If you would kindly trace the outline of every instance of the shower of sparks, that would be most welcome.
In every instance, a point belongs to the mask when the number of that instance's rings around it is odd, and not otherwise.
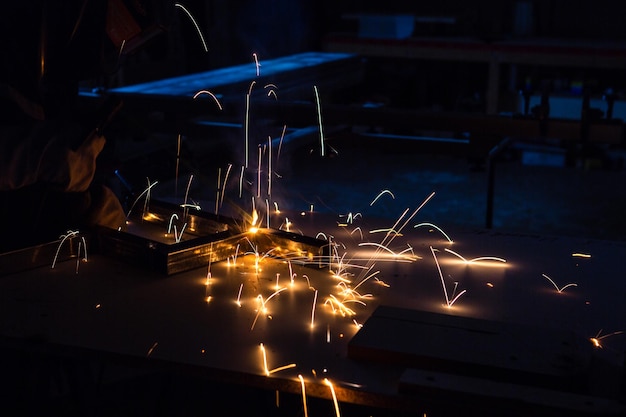
[[[413,248],[410,244],[407,243],[407,248],[400,252],[398,252],[398,256],[409,256],[409,255],[404,255],[408,252],[410,252],[410,253],[410,257],[413,259],[421,259],[421,257],[415,255]]]
[[[394,234],[399,236],[403,236],[402,235],[400,232],[390,228],[380,228],[378,229],[373,229],[368,232],[371,234],[383,233]]]
[[[362,217],[361,213],[358,213],[354,214],[351,212],[349,212],[346,217],[346,219],[345,223],[338,223],[338,226],[343,227],[345,227],[353,223],[354,220],[360,217]],[[342,217],[344,217],[344,215],[340,215],[340,219]]]
[[[323,131],[322,117],[320,101],[317,86],[314,86],[314,88],[316,103],[318,119],[320,138],[320,142],[321,156],[325,156],[325,141]]]
[[[250,86],[249,84],[247,95],[250,96],[251,96],[252,92],[253,89],[256,84],[256,82],[254,79],[252,82],[251,80]]]
[[[258,78],[260,75],[260,69],[261,65],[258,59],[258,57],[256,53],[253,53],[252,55],[255,63],[256,75]]]
[[[211,287],[211,281],[212,275],[210,271],[209,271],[205,280],[205,287],[207,290],[206,290],[208,293],[208,289]]]
[[[363,240],[363,233],[361,228],[359,227],[357,227],[350,232],[351,235],[358,231],[360,236],[360,240]]]
[[[334,237],[335,236],[329,235],[327,240],[329,241],[328,245],[331,256],[329,263],[329,270],[332,266],[332,263],[336,260],[340,260],[342,261],[345,256],[345,253],[340,259],[338,252],[338,245],[333,241]],[[341,265],[341,262],[338,263]]]
[[[68,231],[64,234],[59,237],[61,239],[58,246],[54,257],[52,262],[51,269],[55,268],[59,253],[63,244],[68,238],[72,238],[78,235],[80,231],[70,231],[72,230]],[[80,257],[80,252],[79,255]]]
[[[591,254],[579,253],[572,253],[571,257],[584,258],[590,258],[592,257]]]
[[[291,224],[292,224],[290,220],[286,216],[284,223],[280,225],[282,226],[280,228],[281,230],[284,225],[284,230],[288,232],[290,232]]]
[[[603,347],[601,341],[606,338],[612,336],[625,333],[623,332],[625,331],[618,331],[607,334],[600,336],[602,332],[602,328],[596,335],[595,337],[591,337],[590,340],[594,346],[594,347],[601,348]]]
[[[560,287],[556,284],[554,280],[547,275],[546,274],[542,274],[543,277],[545,278],[554,286],[558,293],[562,293],[566,288],[573,287],[577,287],[577,284],[575,283],[569,283],[561,287]]]
[[[239,198],[243,197],[242,196],[243,185],[245,169],[245,166],[242,166],[241,169],[240,173],[239,186]]]
[[[295,274],[296,275],[293,271],[293,269],[292,264],[290,260],[288,260],[288,265],[290,281],[290,285],[294,286],[293,285],[294,281]]]
[[[389,253],[395,260],[403,262],[409,262],[412,260],[410,256],[402,254],[412,249],[412,248],[405,249],[402,253],[397,253],[393,251],[386,246],[378,243],[372,242],[363,242],[358,244],[359,247],[373,246],[384,251]],[[373,258],[380,256],[380,251],[377,250]]]
[[[305,382],[303,376],[300,374],[298,374],[298,378],[300,381],[301,386],[302,400],[304,415],[304,417],[308,417],[308,410],[307,406],[306,397]]]
[[[277,152],[276,159],[276,160],[277,165],[280,157],[283,141],[286,133],[287,127],[286,123],[283,127],[280,138]]]
[[[334,314],[338,311],[341,315],[343,317],[356,315],[356,312],[345,305],[345,301],[343,302],[340,301],[333,295],[331,293],[324,303],[330,306]]]
[[[81,250],[83,245],[81,244],[85,241],[83,239],[83,242],[79,242],[77,254],[76,264],[75,269],[75,274],[77,274],[79,273],[79,269],[81,257],[80,258]]]
[[[272,369],[268,372],[271,374],[279,372],[285,370],[293,368],[297,367],[296,366],[295,362],[290,364],[285,365],[275,368]]]
[[[271,136],[268,136],[268,177],[267,175],[268,180],[268,184],[267,195],[271,197],[272,187],[272,141]],[[269,213],[269,205],[268,207],[268,215]]]
[[[197,33],[202,43],[205,52],[208,52],[208,48],[201,30],[194,17],[193,16],[186,7],[179,3],[174,3],[174,6],[179,8],[182,9],[191,21],[194,26]]]
[[[276,273],[276,278],[275,289],[279,289],[280,287],[279,283],[280,273]]]
[[[212,256],[209,256],[208,262],[207,265],[207,273],[206,284],[209,285],[211,284],[211,279],[212,275],[211,274]],[[213,254],[213,243],[212,241],[210,245],[209,252],[211,254]]]
[[[316,304],[318,295],[318,291],[316,289],[315,292],[312,307],[311,318],[311,322],[310,327],[313,328],[314,328],[315,313]]]
[[[223,110],[223,108],[220,102],[215,94],[208,90],[200,90],[193,95],[193,99],[195,99],[199,96],[203,94],[206,94],[210,96],[214,101],[217,105],[219,110]]]
[[[378,270],[368,275],[364,278],[355,286],[354,285],[353,291],[355,290],[371,278],[372,278],[379,274],[381,272]],[[368,272],[371,271],[371,267],[369,271],[368,269]]]
[[[205,283],[205,300],[207,303],[210,302],[211,298],[211,273],[210,271],[207,273],[207,277]]]
[[[177,227],[174,223],[173,229],[174,227],[174,234],[175,242],[179,244],[182,239],[182,237],[185,229],[187,225],[187,223],[184,223],[182,229],[181,227],[180,233],[178,232]]]
[[[215,208],[215,212],[216,216],[218,214],[220,198],[220,193],[222,193],[221,176],[221,168],[222,167],[218,168],[217,183],[216,191]]]
[[[175,196],[177,196],[178,192],[178,181],[179,173],[180,157],[181,143],[182,135],[178,133],[177,140],[177,151],[176,155],[175,174]]]
[[[151,356],[151,355],[155,349],[158,345],[158,342],[154,342],[154,343],[150,348],[148,351],[146,356]]]
[[[409,211],[409,207],[404,211],[389,230],[383,239],[379,244],[383,247],[388,247],[395,238],[400,235],[400,233],[404,228],[417,214],[434,196],[435,192],[433,191],[430,195],[425,198],[422,202],[411,214],[404,222],[400,227],[397,227],[403,220]],[[381,248],[377,248],[369,263],[368,268],[373,264],[373,261],[382,249]],[[394,233],[389,232],[394,230]]]
[[[245,99],[245,108],[244,131],[244,152],[245,154],[244,165],[246,169],[248,167],[249,159],[249,122],[250,100],[250,93],[247,93]],[[251,83],[250,90],[253,88]]]
[[[296,367],[296,364],[293,363],[278,367],[270,370],[268,366],[268,363],[266,349],[263,343],[260,343],[260,348],[262,355],[262,361],[264,374],[269,377],[271,374]]]
[[[432,223],[424,222],[418,224],[414,226],[414,228],[423,227],[430,227],[440,232],[446,239],[449,243],[454,243],[452,239],[439,227]]]
[[[170,217],[170,218],[167,230],[167,234],[170,234],[172,229],[174,219],[178,219],[178,215],[175,213],[173,213]]]
[[[257,175],[257,197],[258,199],[261,195],[261,176],[262,168],[261,170],[262,162],[262,147],[258,145],[258,154]]]
[[[149,210],[149,205],[151,194],[151,190],[150,181],[148,177],[147,180],[148,186],[146,189],[146,196],[144,202],[142,217],[144,217]]]
[[[251,225],[252,227],[256,226],[257,223],[259,219],[259,215],[257,210],[253,208],[251,219]]]
[[[355,303],[359,304],[363,306],[366,306],[366,303],[360,300],[349,298],[351,299],[346,299],[342,302],[344,306],[348,303]],[[368,294],[361,296],[360,294],[357,296],[367,298],[372,296]]]
[[[86,241],[84,237],[85,236],[81,236],[81,240],[83,245],[83,255],[82,259],[85,263],[86,262],[88,261],[87,248]],[[80,252],[79,250],[78,257],[80,260]]]
[[[436,192],[432,192],[414,211],[402,225],[401,227],[396,229],[396,227],[400,222],[404,214],[402,215],[392,227],[391,230],[397,230],[398,232],[393,234],[395,235],[388,242],[384,242],[389,236],[389,233],[381,243],[386,245],[390,244],[393,239],[395,239],[404,228],[415,216],[434,196]],[[408,208],[405,212],[405,215],[408,211]]]
[[[262,362],[264,373],[267,377],[268,376],[270,375],[267,362],[267,356],[265,348],[263,343],[260,343],[260,348],[262,355]]]
[[[349,287],[344,281],[337,283],[337,287],[340,288],[339,294],[344,297],[344,303],[351,302],[355,302],[360,304],[364,306],[367,305],[362,301],[359,299],[369,299],[373,297],[372,294],[361,294],[354,289]]]
[[[390,285],[383,281],[377,278],[375,278],[375,283],[384,287],[389,288],[390,286]]]
[[[237,258],[239,251],[240,245],[239,244],[236,246],[235,253],[233,256],[233,263],[235,266],[237,262]]]
[[[502,258],[498,257],[488,256],[479,257],[471,259],[468,260],[458,253],[450,249],[446,248],[445,251],[452,254],[456,256],[460,259],[466,264],[468,264],[486,261],[488,262],[491,261],[506,263],[506,260]]]
[[[321,239],[320,238],[324,240],[328,241],[328,239],[327,235],[323,232],[318,232],[318,233],[315,238],[317,239]]]
[[[192,181],[194,177],[192,173],[189,178],[185,193],[185,195],[183,205],[183,219],[187,219],[188,209],[187,205],[188,197]]]
[[[148,178],[148,186],[134,201],[126,215],[126,219],[128,219],[133,209],[139,200],[146,194],[146,198],[144,206],[144,216],[145,214],[145,208],[147,207],[150,196],[150,189],[155,186],[158,182],[158,181],[153,182],[155,183],[150,183],[150,182]]]
[[[366,266],[355,264],[362,260],[350,256],[346,262],[346,253],[340,254],[341,242],[335,242],[333,236],[320,232],[315,238],[323,237],[328,243],[329,251],[327,255],[317,257],[320,261],[320,266],[326,261],[333,278],[339,281],[331,291],[335,294],[328,294],[323,303],[331,308],[333,313],[338,313],[344,317],[348,316],[347,322],[359,329],[363,326],[355,317],[358,313],[350,307],[357,305],[367,306],[363,300],[374,298],[372,294],[363,294],[357,290],[363,287],[363,293],[366,281],[387,288],[391,286],[377,277],[381,271],[374,271],[375,262],[381,257],[389,259],[388,253],[398,262],[410,262],[417,258],[411,245],[400,251],[390,245],[396,239],[403,236],[402,231],[417,214],[434,196],[434,191],[412,213],[408,207],[397,219],[392,227],[370,230],[370,234],[385,234],[380,242],[367,242],[359,243],[357,247],[373,247],[374,254],[366,259]],[[250,99],[255,81],[252,81],[246,94],[245,135],[245,165],[242,165],[239,183],[239,197],[242,197],[244,181],[246,181],[249,194],[254,194],[253,180],[244,179],[248,165],[250,146]],[[268,136],[267,148],[258,145],[258,153],[256,199],[261,198],[263,152],[268,151],[267,170],[267,197],[272,195],[272,176],[278,174],[273,172],[272,137]],[[284,288],[280,287],[280,273],[276,273],[275,291],[266,300],[260,293],[265,291],[255,289],[257,307],[250,331],[254,330],[256,323],[261,313],[272,319],[267,310],[268,302],[279,294],[287,289],[288,283]],[[440,279],[447,307],[451,308],[466,291],[457,292],[459,284],[456,280],[450,294],[436,254],[437,250],[430,246]],[[321,323],[320,316],[316,317],[316,308],[318,300],[318,290],[312,287],[308,277],[303,275],[307,282],[308,288],[314,291],[310,314],[310,329],[326,324],[326,342],[331,343],[331,329],[329,323]],[[233,164],[229,164],[222,182],[222,167],[218,171],[215,210],[216,214],[224,199],[227,180]],[[296,367],[294,363],[271,369],[268,362],[268,354],[263,343],[260,343],[263,373],[267,376],[280,371]],[[318,89],[314,86],[319,128],[321,155],[325,157],[325,146],[320,99]],[[467,259],[458,253],[446,248],[445,251],[454,255],[467,264],[488,261],[507,263],[505,259],[491,256]],[[257,284],[261,285],[262,280],[259,280],[259,262],[270,254],[275,248],[261,255],[257,246],[246,238],[253,249]],[[178,214],[172,214],[169,220],[168,235],[173,230],[177,243],[181,239],[187,223],[185,223],[179,233],[173,217],[178,221]],[[420,223],[414,225],[414,229],[421,227],[428,227],[438,231],[450,244],[454,241],[440,228],[432,223]],[[595,347],[602,348],[602,340],[609,336],[622,333],[622,331],[601,335],[601,329],[596,336],[589,339]],[[211,299],[211,258],[209,258],[209,267],[206,280],[205,298],[208,303]],[[386,188],[376,195],[369,205],[373,206],[386,195],[395,200],[394,194]],[[337,417],[339,417],[339,407],[333,384],[326,377],[323,382],[330,387]],[[301,384],[304,415],[308,417],[304,378],[299,373],[298,377]],[[184,197],[185,202],[181,207],[185,209],[185,217],[189,207],[197,207],[187,202],[193,176],[191,174]],[[281,134],[274,164],[277,165],[288,125],[284,125]],[[182,137],[179,133],[176,158],[176,186],[178,182],[181,144]],[[339,226],[351,225],[362,213],[341,215],[346,221]],[[202,94],[210,95],[221,111],[222,107],[216,96],[208,90],[202,90],[193,95],[194,100]],[[148,178],[148,187],[137,199],[133,205],[146,193],[144,209],[146,211],[150,195],[150,188],[158,183],[151,184]],[[292,261],[287,259],[290,283],[293,288],[297,274],[293,272]],[[262,210],[253,208],[251,225],[256,226]],[[548,279],[560,293],[568,287],[578,285],[571,283],[560,288],[551,278],[544,274],[544,278]],[[270,228],[270,199],[265,199],[267,227]],[[241,298],[244,282],[239,287],[235,303],[242,308]],[[63,241],[77,232],[68,232],[61,242],[52,265],[53,269]],[[260,77],[260,65],[256,52],[253,55],[256,67],[256,75]],[[343,338],[342,329],[332,328],[336,335],[335,339]],[[239,243],[232,257],[233,265],[237,265],[237,257],[239,250]],[[580,253],[572,253],[571,257],[590,258],[591,255]],[[263,87],[271,89],[266,95],[277,94],[270,88],[277,88],[272,83]],[[363,241],[363,230],[357,226],[350,234],[351,235],[358,231]],[[357,268],[362,270],[357,278],[351,271]],[[148,357],[157,346],[156,341],[148,352]],[[275,211],[279,214],[278,203],[274,201]],[[286,226],[288,231],[290,223],[286,217]],[[80,258],[81,244],[78,245],[78,255]],[[255,206],[255,197],[252,197],[252,205]],[[493,287],[492,283],[487,283],[487,287]],[[309,210],[313,214],[313,204]],[[245,259],[241,263],[246,267]],[[268,288],[272,283],[270,277]],[[228,260],[229,266],[231,257],[229,255]],[[278,390],[276,400],[278,406]],[[325,292],[320,300],[324,299]]]
[[[122,40],[118,53],[117,59],[119,65],[120,59],[121,61],[121,56],[124,50],[126,43],[126,39],[125,39],[123,40]]]
[[[377,201],[379,199],[384,195],[386,194],[390,195],[392,199],[395,199],[395,197],[393,193],[390,190],[386,189],[382,191],[370,202],[370,206],[373,206]]]
[[[228,164],[228,166],[225,174],[224,179],[222,183],[221,195],[220,200],[220,208],[223,204],[223,203],[225,192],[226,184],[232,168],[232,164]]]
[[[201,206],[195,203],[183,203],[185,204],[180,204],[179,206],[184,209],[188,209],[187,210],[191,208],[197,210],[195,211],[199,211],[201,210]]]
[[[332,277],[342,282],[346,283],[350,283],[352,281],[346,276],[348,276],[347,273],[345,273],[337,272],[332,275]]]
[[[260,305],[257,309],[257,314],[256,314],[250,330],[252,331],[254,328],[260,314],[262,313],[266,314],[267,312],[266,304],[274,297],[288,288],[284,287],[279,289],[270,295],[267,299],[263,299],[262,295],[260,293],[257,297],[257,301],[261,304]]]
[[[340,417],[340,411],[338,402],[334,387],[332,383],[328,378],[324,378],[324,383],[329,387],[332,397],[336,415],[336,417]]]
[[[462,291],[455,296],[455,294],[457,283],[455,283],[455,287],[454,291],[452,295],[452,299],[449,298],[446,286],[444,279],[435,251],[431,245],[430,249],[435,261],[441,282],[446,302],[447,308],[451,308],[454,303],[467,291],[465,290]]]
[[[241,283],[239,289],[236,301],[236,304],[240,307],[241,307],[241,303],[240,298],[241,300],[241,295],[243,287],[243,285],[245,284]]]

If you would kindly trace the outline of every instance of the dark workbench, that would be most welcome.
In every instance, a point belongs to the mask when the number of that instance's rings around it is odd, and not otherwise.
[[[447,232],[454,244],[432,226],[414,226],[428,220],[414,217],[383,251],[377,246],[387,235],[374,228],[392,228],[394,222],[369,219],[366,213],[347,223],[345,219],[310,212],[271,215],[276,226],[289,217],[292,231],[333,236],[338,256],[333,265],[301,266],[296,258],[290,266],[284,259],[264,258],[257,273],[251,248],[242,240],[237,261],[225,261],[169,277],[96,253],[80,264],[72,260],[0,277],[0,333],[5,353],[26,351],[107,365],[99,381],[124,380],[111,369],[176,374],[218,382],[232,391],[220,399],[241,407],[236,392],[251,386],[271,393],[275,390],[298,398],[303,377],[307,397],[325,402],[332,411],[332,394],[324,379],[332,381],[341,408],[353,404],[406,413],[437,415],[459,409],[474,410],[485,415],[500,415],[509,407],[525,406],[536,415],[624,414],[623,360],[626,349],[625,335],[602,336],[624,329],[626,284],[619,274],[626,247],[623,243],[542,236],[456,230]],[[331,307],[330,295],[341,298],[342,285],[329,269],[340,273],[363,298],[344,304],[356,313],[348,316]],[[431,246],[436,252],[450,300],[457,281],[457,291],[468,290],[449,308],[446,303]],[[503,257],[506,261],[462,263],[448,248],[469,259],[482,256]],[[293,364],[292,368],[265,374],[260,343],[267,351],[267,370]],[[560,293],[542,274],[552,277],[559,287],[575,282]],[[478,395],[473,390],[480,385],[500,387]],[[380,328],[370,317],[389,321],[379,336]],[[268,311],[260,314],[259,295],[265,300]],[[590,337],[599,338],[604,349],[595,348]],[[541,387],[533,386],[535,380],[552,381]],[[277,284],[285,290],[271,298]],[[506,381],[496,376],[503,372],[510,374]],[[511,366],[512,356],[520,359]]]

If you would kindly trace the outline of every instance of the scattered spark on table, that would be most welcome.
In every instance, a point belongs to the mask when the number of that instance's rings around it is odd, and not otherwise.
[[[492,256],[483,256],[470,259],[467,259],[458,253],[448,248],[444,248],[445,252],[451,253],[460,259],[463,263],[468,264],[478,263],[493,262],[505,264],[507,262],[504,258]]]
[[[563,292],[566,289],[572,287],[577,287],[577,283],[569,283],[559,287],[554,280],[547,275],[546,274],[542,274],[542,276],[548,280],[555,288],[559,294]]]
[[[54,257],[52,261],[51,269],[54,269],[56,265],[60,251],[66,241],[79,235],[79,230],[68,230],[67,232],[59,237],[60,241],[57,247]],[[84,260],[87,261],[86,248],[86,243],[84,237],[81,237],[82,242],[85,246],[84,253]],[[80,245],[77,257],[80,259]]]
[[[306,397],[305,382],[303,376],[300,374],[298,374],[298,377],[301,384],[302,401],[304,413],[304,417],[308,417],[308,410],[307,406]]]
[[[423,222],[418,224],[417,223],[414,227],[414,228],[423,227],[429,227],[434,229],[440,232],[445,238],[449,243],[454,243],[452,239],[438,226],[432,223],[428,222]]]
[[[252,210],[241,209],[247,229],[245,236],[233,247],[233,251],[226,259],[225,266],[246,270],[240,274],[248,274],[253,284],[244,288],[257,296],[242,299],[244,282],[235,281],[228,291],[227,300],[232,305],[236,284],[238,289],[234,304],[255,313],[249,332],[253,332],[261,315],[271,319],[269,302],[280,303],[283,291],[303,289],[304,283],[295,281],[299,275],[306,281],[306,289],[313,291],[312,302],[308,292],[303,298],[308,316],[306,321],[312,334],[316,334],[315,328],[325,329],[325,343],[341,341],[344,336],[363,327],[361,312],[374,307],[377,301],[368,288],[375,285],[378,290],[392,288],[376,265],[385,262],[401,264],[423,260],[416,253],[420,247],[413,242],[397,242],[407,237],[419,239],[418,232],[408,237],[402,232],[436,193],[429,194],[416,209],[406,208],[390,227],[366,229],[363,221],[364,213],[345,210],[336,223],[351,239],[353,243],[349,250],[330,230],[317,232],[315,238],[328,242],[328,254],[315,258],[320,270],[310,277],[293,271],[298,259],[286,257],[280,265],[289,269],[289,284],[280,282],[281,273],[275,270],[278,247],[262,252],[255,243],[254,233],[263,229],[263,198],[267,217],[267,229],[270,229],[270,215],[283,216],[276,201],[270,201],[273,178],[280,178],[276,172],[287,125],[283,125],[275,156],[272,151],[277,148],[270,135],[266,144],[257,144],[258,153],[255,188],[253,180],[246,182],[250,196],[244,196],[244,183],[248,165],[250,141],[250,98],[256,81],[252,81],[246,95],[244,128],[245,142],[245,160],[241,167],[239,182],[239,198],[252,205]],[[167,236],[173,232],[175,242],[180,242],[187,227],[186,218],[190,209],[202,210],[189,196],[194,176],[190,174],[184,197],[182,218],[176,213],[172,213],[167,224]],[[439,250],[429,246],[441,285],[446,307],[451,309],[466,292],[465,288],[459,292],[459,281],[454,281],[452,291],[446,282],[438,256]],[[447,247],[443,251],[466,265],[482,265],[505,267],[508,260],[495,256],[482,256],[469,259]],[[218,168],[215,208],[216,215],[225,198],[229,176],[233,164],[229,164],[222,178],[222,168]],[[261,372],[266,376],[297,367],[294,363],[271,368],[266,345],[260,342]],[[144,198],[143,220],[155,215],[149,211],[151,191],[156,184],[147,179],[147,188],[136,198],[127,214],[127,220],[138,201]],[[319,129],[321,155],[325,157],[325,139],[323,129],[319,90],[314,86]],[[428,228],[429,232],[436,231],[444,238],[448,246],[455,242],[441,227],[429,222],[419,222],[412,229]],[[205,281],[204,298],[207,303],[222,293],[213,289],[212,274],[209,267]],[[601,331],[589,339],[595,347],[602,348],[602,341],[610,336],[621,334],[622,331],[601,335]],[[396,197],[389,189],[384,189],[369,202],[370,208],[386,196],[395,201]],[[61,247],[65,241],[78,236],[78,232],[69,231],[61,239],[52,265],[54,269]],[[559,293],[578,284],[570,283],[560,286],[546,274],[542,274]],[[298,374],[301,387],[304,416],[308,416],[304,377]],[[337,417],[340,411],[333,384],[325,377],[324,382],[330,389]],[[331,338],[331,323],[323,320],[337,316],[345,326],[337,329],[333,323],[334,338]],[[208,94],[222,111],[222,107],[216,95],[207,90],[200,90],[192,98]],[[297,230],[297,226],[285,216],[279,230]],[[179,134],[176,158],[176,185],[178,182],[181,137]],[[78,258],[87,258],[85,241],[78,244]],[[315,217],[302,210],[294,223]],[[267,84],[264,88],[276,98],[277,85]],[[570,255],[574,258],[591,258],[590,254],[575,252]],[[260,75],[260,64],[254,52],[256,75]],[[151,356],[158,344],[154,342],[146,356]],[[263,166],[263,153],[268,154],[267,167]],[[267,178],[267,199],[262,193]],[[278,304],[273,313],[277,317],[281,312]],[[240,244],[250,247],[248,251],[240,250]],[[360,224],[350,231],[345,228],[354,224]],[[486,282],[487,288],[494,288],[494,283]],[[379,237],[377,242],[365,241]],[[315,213],[311,203],[309,213]],[[263,168],[267,175],[262,177]],[[176,5],[187,12],[182,5]]]
[[[431,245],[430,249],[435,261],[441,282],[443,289],[444,294],[447,308],[451,308],[456,301],[467,291],[463,290],[455,295],[456,288],[458,283],[455,282],[454,290],[451,297],[449,297],[446,285],[441,268],[438,261],[435,251]]]
[[[603,348],[602,344],[602,340],[608,337],[616,335],[622,334],[625,332],[623,331],[617,331],[603,335],[601,337],[602,330],[602,328],[595,336],[590,338],[590,340],[594,346],[594,347],[599,348]]]
[[[335,409],[336,417],[340,417],[340,411],[338,402],[334,387],[332,383],[328,378],[324,378],[324,382],[329,388],[330,389],[332,398]]]
[[[274,368],[270,370],[268,367],[268,363],[267,354],[264,344],[260,342],[260,348],[262,356],[262,363],[265,376],[270,376],[271,374],[296,367],[296,364],[292,363]]]
[[[151,356],[151,355],[158,345],[158,342],[154,342],[152,346],[149,349],[146,355],[147,357]]]

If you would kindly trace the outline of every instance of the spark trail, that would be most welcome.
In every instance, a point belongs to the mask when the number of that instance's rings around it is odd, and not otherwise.
[[[181,9],[188,17],[194,26],[202,43],[205,52],[208,52],[208,48],[205,40],[201,30],[197,22],[193,16],[187,8],[183,5],[179,3],[174,3],[174,6]]]

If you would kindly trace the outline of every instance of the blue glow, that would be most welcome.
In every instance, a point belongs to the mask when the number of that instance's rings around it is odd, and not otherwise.
[[[217,69],[209,71],[128,86],[111,89],[111,93],[171,96],[187,96],[191,97],[200,90],[205,89],[212,90],[224,86],[254,80],[256,76],[256,65],[252,60],[249,64],[245,64]],[[352,57],[352,54],[336,53],[307,52],[265,61],[261,59],[260,76],[265,77],[309,67],[315,66]]]

